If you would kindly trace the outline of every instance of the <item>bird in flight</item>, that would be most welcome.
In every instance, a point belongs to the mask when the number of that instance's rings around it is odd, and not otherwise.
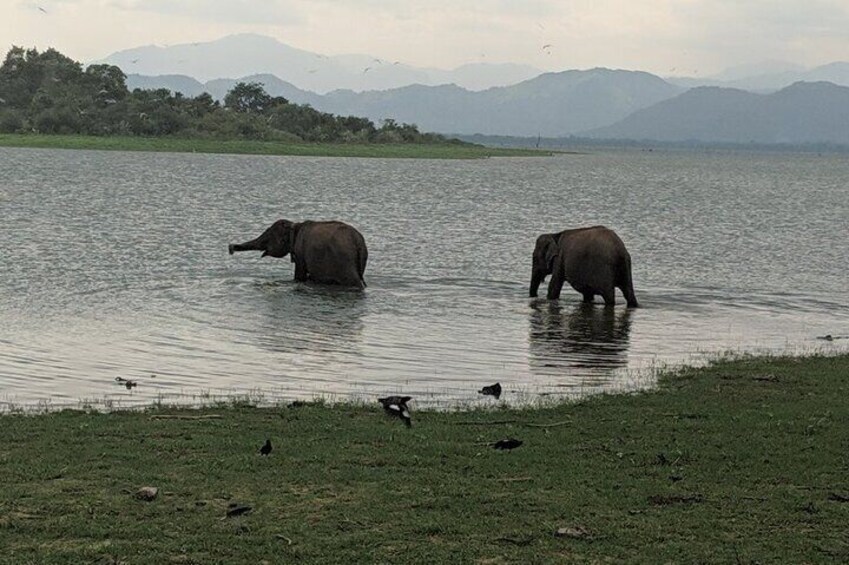
[[[48,13],[46,9],[40,6],[38,6],[38,10],[42,12],[43,13],[47,14]]]

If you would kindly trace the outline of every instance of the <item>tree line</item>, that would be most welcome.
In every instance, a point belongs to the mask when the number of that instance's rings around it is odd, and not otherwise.
[[[117,66],[105,64],[84,66],[52,48],[43,52],[14,46],[7,54],[0,70],[0,133],[76,134],[102,136],[168,136],[237,139],[348,143],[460,143],[437,134],[419,132],[417,126],[386,119],[378,127],[366,117],[338,116],[316,110],[309,106],[291,103],[283,97],[269,95],[259,83],[238,83],[226,95],[222,103],[206,93],[190,98],[166,89],[127,89],[125,73]]]

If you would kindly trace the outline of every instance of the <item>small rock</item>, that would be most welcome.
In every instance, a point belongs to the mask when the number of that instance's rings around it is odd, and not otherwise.
[[[589,537],[589,531],[582,526],[572,526],[562,527],[558,529],[554,534],[558,537],[565,537],[575,539],[581,539]]]
[[[136,492],[135,497],[140,500],[151,501],[157,498],[158,494],[158,487],[153,487],[147,486],[141,488]]]

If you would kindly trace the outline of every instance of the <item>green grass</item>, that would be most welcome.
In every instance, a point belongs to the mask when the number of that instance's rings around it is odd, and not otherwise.
[[[106,137],[71,135],[40,135],[0,134],[0,147],[19,147],[137,151],[180,152],[274,155],[353,157],[458,159],[469,159],[506,156],[549,156],[552,152],[522,149],[489,148],[470,144],[363,144],[300,143],[267,141],[198,139],[158,137],[154,138],[136,137]]]
[[[259,409],[241,405],[193,410],[178,408],[104,414],[67,411],[32,416],[8,415],[0,418],[0,563],[446,563],[671,562],[766,563],[849,562],[849,401],[849,356],[721,361],[710,367],[664,374],[658,391],[628,395],[597,396],[580,402],[547,407],[446,412],[414,411],[412,429],[384,416],[378,406],[316,405]],[[511,435],[526,443],[512,452],[498,452],[485,444]],[[135,500],[132,493],[145,484],[160,487],[159,497],[153,503]],[[229,503],[250,504],[254,511],[236,518],[224,517]],[[573,539],[553,534],[560,527],[583,528],[588,534]],[[267,436],[275,446],[269,458],[256,453]],[[154,419],[164,414],[197,417],[217,414],[218,419]]]

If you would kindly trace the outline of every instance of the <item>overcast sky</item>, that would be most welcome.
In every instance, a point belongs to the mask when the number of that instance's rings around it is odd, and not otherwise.
[[[42,49],[53,47],[81,62],[99,59],[119,50],[150,44],[165,45],[209,41],[234,33],[253,32],[271,36],[294,47],[326,54],[362,53],[419,66],[446,68],[479,61],[526,63],[548,71],[600,66],[644,70],[663,75],[707,76],[730,66],[769,60],[782,60],[809,66],[849,59],[849,0],[333,0],[0,0],[0,45],[4,53],[13,45]]]

